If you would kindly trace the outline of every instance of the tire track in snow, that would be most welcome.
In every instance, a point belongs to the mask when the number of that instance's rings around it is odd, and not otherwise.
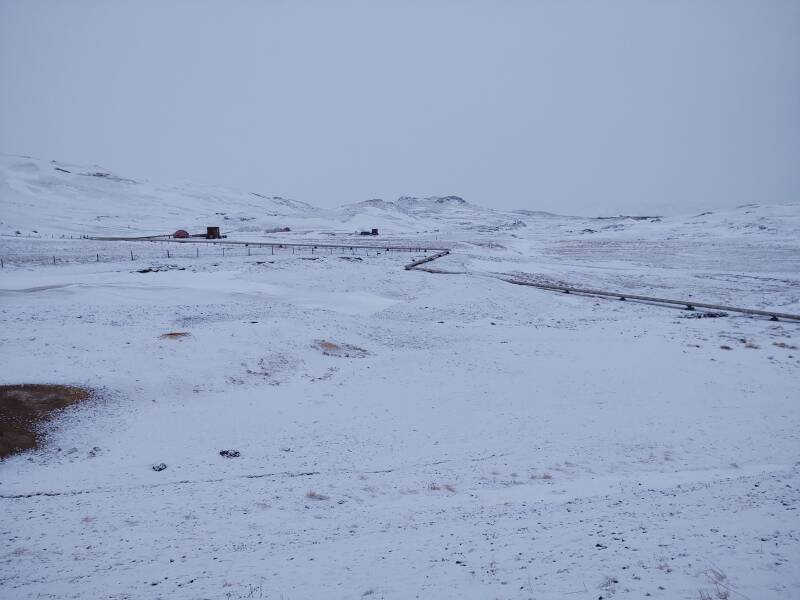
[[[211,484],[246,479],[258,479],[270,477],[284,477],[288,478],[309,477],[319,475],[360,474],[385,474],[402,470],[429,467],[454,462],[453,458],[425,463],[421,463],[384,469],[372,470],[334,469],[324,471],[288,472],[276,472],[240,475],[233,477],[193,480],[183,480],[123,487],[101,487],[89,489],[60,491],[42,491],[14,494],[0,494],[0,500],[10,500],[40,497],[74,496],[99,493],[112,493],[196,484]],[[469,459],[470,462],[478,462],[506,456],[509,454],[493,454],[487,456]]]

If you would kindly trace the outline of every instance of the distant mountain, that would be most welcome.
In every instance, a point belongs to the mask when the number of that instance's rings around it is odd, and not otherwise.
[[[40,234],[141,235],[167,233],[180,229],[200,231],[208,225],[218,225],[228,233],[257,233],[285,227],[307,231],[351,231],[376,227],[383,231],[399,233],[444,229],[491,230],[525,227],[518,214],[496,211],[472,204],[457,196],[419,198],[406,196],[393,201],[371,199],[332,209],[317,208],[307,203],[253,191],[247,192],[211,185],[188,182],[167,185],[134,180],[95,165],[85,166],[18,156],[0,155],[0,234]]]
[[[219,225],[228,230],[249,226],[251,230],[255,221],[261,227],[283,226],[285,221],[315,214],[318,210],[306,203],[254,192],[244,192],[211,185],[188,183],[166,185],[134,180],[109,171],[95,165],[88,167],[53,161],[49,162],[28,157],[0,155],[0,233],[43,231],[74,234],[147,234],[171,232],[177,229],[201,230],[208,225]]]
[[[800,237],[800,205],[746,205],[734,209],[677,217],[562,217],[538,210],[498,211],[474,204],[458,196],[401,197],[396,200],[370,199],[331,209],[317,208],[307,203],[255,191],[240,191],[213,185],[184,182],[166,185],[132,179],[95,165],[85,166],[18,156],[0,155],[0,235],[148,235],[170,233],[182,228],[197,233],[213,224],[231,235],[257,235],[287,227],[299,233],[348,233],[375,228],[388,234],[433,233],[452,233],[465,240],[474,234],[510,233],[536,237],[536,230],[557,228],[566,236],[662,237],[669,240],[683,237],[744,235],[764,240],[790,242]]]

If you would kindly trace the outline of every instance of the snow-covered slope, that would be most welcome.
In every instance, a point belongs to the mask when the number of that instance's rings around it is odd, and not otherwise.
[[[691,318],[703,313],[545,292],[482,276],[477,270],[525,270],[560,277],[590,277],[634,286],[639,276],[668,295],[714,285],[774,304],[774,291],[793,286],[751,271],[750,252],[724,277],[695,279],[694,250],[675,269],[642,267],[641,246],[618,244],[611,255],[557,253],[559,230],[548,241],[509,237],[500,243],[465,244],[436,264],[474,263],[463,275],[440,275],[403,269],[408,253],[317,254],[219,248],[176,246],[166,262],[164,244],[1,237],[0,249],[16,253],[0,272],[0,383],[72,383],[103,390],[103,396],[66,412],[50,427],[45,447],[0,461],[0,598],[334,599],[639,598],[671,599],[734,598],[781,600],[800,597],[799,464],[798,325],[743,317]],[[69,261],[63,254],[69,247],[76,258],[100,255],[100,262]],[[526,256],[512,242],[543,250]]]
[[[315,209],[308,204],[258,193],[236,191],[215,186],[192,183],[161,185],[126,178],[96,166],[88,167],[22,157],[0,156],[0,234],[58,233],[63,234],[148,234],[170,232],[180,228],[196,229],[211,224],[231,225],[227,228],[244,227],[249,221],[258,219],[260,227],[282,226],[288,219],[314,214]]]
[[[800,313],[800,206],[751,206],[685,217],[565,217],[530,211],[496,212],[455,197],[372,200],[325,210],[290,200],[188,183],[170,186],[134,181],[100,169],[5,156],[0,161],[0,384],[69,383],[100,390],[98,398],[67,410],[47,426],[43,447],[0,461],[0,598],[458,598],[745,598],[775,600],[800,597],[798,385],[800,335],[799,324],[543,291],[502,280],[557,281],[594,288]],[[402,267],[423,252],[332,251],[92,240],[71,233],[150,233],[219,224],[234,238],[252,239],[271,227],[289,225],[299,241],[376,226],[418,248],[434,238],[454,248],[428,273]]]
[[[645,238],[657,244],[662,240],[732,238],[783,244],[800,239],[800,204],[778,206],[748,205],[731,210],[680,217],[565,217],[532,210],[500,211],[477,205],[456,196],[415,198],[406,195],[394,201],[371,199],[332,209],[318,208],[304,202],[277,197],[261,191],[244,191],[190,182],[163,184],[134,180],[95,165],[86,166],[0,154],[0,235],[147,235],[168,233],[181,228],[200,232],[208,225],[218,225],[229,234],[259,235],[284,226],[300,232],[347,232],[375,228],[390,234],[426,234],[463,239],[484,234],[535,239],[543,235],[551,239],[591,241],[594,246],[601,240],[627,241]]]
[[[333,209],[319,209],[306,203],[274,196],[260,192],[248,192],[189,182],[167,185],[135,180],[111,172],[99,166],[81,166],[26,157],[0,155],[0,234],[23,235],[52,234],[118,234],[141,235],[171,232],[179,228],[197,230],[212,224],[219,225],[228,233],[259,233],[286,226],[303,231],[346,231],[375,228],[393,233],[431,231],[439,229],[495,230],[525,226],[519,215],[500,212],[475,205],[455,196],[422,198],[402,197],[396,201],[368,200]]]

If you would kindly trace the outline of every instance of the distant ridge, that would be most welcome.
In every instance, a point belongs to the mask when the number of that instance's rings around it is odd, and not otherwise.
[[[423,197],[403,196],[393,201],[370,199],[331,209],[319,208],[304,202],[256,191],[241,191],[213,185],[189,182],[160,184],[128,178],[97,165],[84,166],[58,161],[48,161],[25,156],[0,155],[0,199],[4,207],[0,219],[0,234],[12,235],[35,232],[108,235],[165,233],[180,229],[201,229],[213,222],[229,232],[260,233],[287,227],[291,229],[352,232],[357,229],[377,229],[397,233],[447,229],[490,229],[515,228],[525,226],[518,215],[493,210],[470,203],[456,195]]]

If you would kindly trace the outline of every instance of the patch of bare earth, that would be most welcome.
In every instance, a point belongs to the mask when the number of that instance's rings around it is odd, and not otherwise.
[[[313,347],[321,351],[324,355],[329,356],[352,358],[362,358],[370,354],[367,350],[350,344],[339,344],[325,340],[315,340]]]
[[[89,398],[92,392],[80,387],[60,385],[37,384],[0,385],[0,459],[22,451],[38,447],[41,441],[41,435],[38,427],[39,423],[50,419],[56,411]]]
[[[159,336],[159,339],[180,339],[191,336],[189,332],[169,332],[163,334]]]

